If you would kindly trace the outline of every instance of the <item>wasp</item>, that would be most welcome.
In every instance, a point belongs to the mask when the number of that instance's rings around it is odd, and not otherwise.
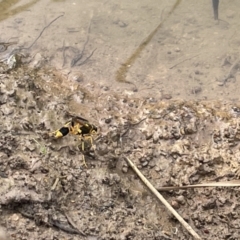
[[[91,147],[93,143],[92,135],[96,134],[98,129],[97,128],[95,125],[89,123],[89,121],[81,117],[74,116],[71,120],[65,123],[64,126],[57,130],[51,133],[50,136],[51,136],[56,139],[61,138],[69,134],[69,133],[75,135],[79,135],[79,138],[82,144],[82,151],[85,151],[85,143],[87,139],[89,139],[91,143]],[[84,164],[86,165],[84,156],[83,155]]]

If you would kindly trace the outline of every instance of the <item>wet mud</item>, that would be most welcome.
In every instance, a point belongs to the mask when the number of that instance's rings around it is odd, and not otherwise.
[[[172,239],[192,239],[190,235],[166,209],[144,186],[124,161],[124,155],[131,159],[156,188],[164,186],[181,186],[211,181],[239,179],[240,106],[230,102],[164,100],[160,102],[153,98],[134,98],[131,91],[123,92],[111,91],[106,87],[95,84],[85,84],[73,81],[70,85],[57,70],[44,68],[30,68],[24,65],[11,69],[2,64],[0,68],[0,102],[1,106],[0,163],[0,209],[1,215],[0,224],[10,239]],[[203,239],[240,239],[239,227],[238,188],[216,187],[168,191],[163,193],[168,202],[175,208]],[[68,135],[61,139],[50,139],[47,134],[61,127],[68,120],[70,115],[77,115],[85,118],[98,127],[98,134],[93,137],[93,144],[83,152],[77,136]],[[83,154],[88,166],[84,166]]]
[[[165,18],[175,1],[164,2],[148,1],[115,3],[110,1],[98,2],[94,0],[88,1],[71,2],[62,0],[1,1],[0,84],[0,240],[13,239],[123,240],[132,239],[192,239],[188,232],[148,190],[123,159],[128,156],[157,189],[167,186],[175,187],[208,182],[238,180],[240,175],[239,166],[240,116],[239,91],[239,54],[237,1],[228,2],[220,1],[218,21],[215,21],[211,1],[183,1],[169,18]],[[203,239],[240,239],[238,198],[239,187],[204,187],[161,192],[166,199]],[[98,127],[98,133],[92,136],[93,146],[88,138],[84,142],[84,148],[78,136],[69,134],[63,138],[53,139],[49,134],[63,126],[73,115],[82,117]],[[126,63],[129,58],[163,19],[167,19],[134,62]],[[128,67],[124,74],[125,83],[118,82],[116,76],[120,68]]]

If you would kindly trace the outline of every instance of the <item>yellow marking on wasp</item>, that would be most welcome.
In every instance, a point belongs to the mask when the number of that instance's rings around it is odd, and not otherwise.
[[[87,120],[80,117],[73,117],[71,121],[66,122],[63,127],[51,133],[52,136],[57,139],[65,136],[70,133],[71,134],[76,135],[80,135],[79,138],[79,139],[81,142],[81,149],[84,153],[85,149],[85,140],[90,139],[91,145],[92,147],[93,143],[93,140],[92,135],[96,134],[97,132],[97,128],[95,125],[88,123],[88,121]],[[84,165],[87,166],[85,161],[85,157],[83,153],[82,152],[83,156]]]

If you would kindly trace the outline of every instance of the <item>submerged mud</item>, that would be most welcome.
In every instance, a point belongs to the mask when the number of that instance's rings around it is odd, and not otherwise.
[[[158,101],[153,98],[140,99],[134,98],[134,92],[110,92],[107,87],[64,80],[64,76],[51,69],[30,69],[24,66],[6,72],[6,66],[2,65],[0,69],[0,102],[1,106],[0,163],[0,224],[6,231],[10,239],[165,239],[192,239],[190,235],[168,211],[151,194],[133,173],[124,160],[124,155],[131,159],[156,188],[164,186],[180,186],[212,181],[238,179],[239,175],[240,107],[230,102],[214,102]],[[239,227],[238,188],[217,187],[170,191],[162,193],[168,202],[175,208],[203,239],[240,239]],[[94,141],[93,148],[82,153],[78,137],[71,135],[55,140],[48,137],[48,133],[60,128],[72,115],[84,117],[99,128],[98,134],[93,137]],[[87,168],[83,163],[83,154],[86,160]]]

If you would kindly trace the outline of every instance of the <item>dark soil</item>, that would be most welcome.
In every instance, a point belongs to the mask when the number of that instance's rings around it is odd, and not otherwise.
[[[213,181],[239,179],[238,169],[240,150],[239,106],[230,102],[206,102],[166,101],[158,102],[154,98],[136,99],[128,95],[110,91],[97,85],[89,84],[84,86],[74,81],[69,88],[55,70],[45,69],[30,69],[25,66],[7,71],[7,67],[2,64],[0,78],[1,130],[0,139],[0,194],[0,225],[4,227],[10,239],[89,239],[193,239],[190,235],[168,211],[145,187],[124,161],[124,156],[129,157],[156,188],[164,186],[178,186]],[[216,187],[164,192],[163,194],[166,199],[203,239],[240,239],[238,198],[239,188]],[[100,128],[94,139],[94,143],[91,149],[81,152],[79,139],[72,134],[60,139],[50,139],[48,134],[62,126],[68,120],[70,115],[82,116]],[[82,163],[84,154],[87,166]]]

